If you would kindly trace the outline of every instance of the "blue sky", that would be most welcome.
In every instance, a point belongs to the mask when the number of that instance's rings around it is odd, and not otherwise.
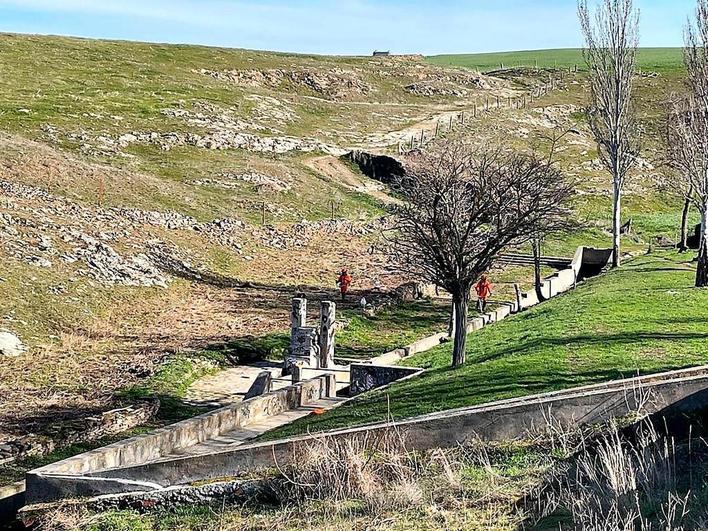
[[[88,37],[212,45],[298,52],[342,54],[368,54],[374,49],[385,49],[400,53],[456,53],[570,47],[580,45],[574,0],[261,0],[0,0],[0,30],[10,32],[71,35]],[[641,46],[677,46],[681,44],[683,26],[694,7],[694,0],[635,0],[642,12]]]

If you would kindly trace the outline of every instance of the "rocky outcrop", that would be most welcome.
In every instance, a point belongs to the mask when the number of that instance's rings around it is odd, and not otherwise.
[[[292,188],[291,184],[275,177],[270,176],[251,171],[237,174],[224,172],[219,174],[217,179],[201,179],[194,181],[194,184],[202,186],[211,186],[224,189],[237,189],[241,187],[243,183],[247,183],[256,187],[259,191],[282,192],[288,191]]]
[[[122,134],[115,138],[105,136],[97,137],[90,142],[88,137],[79,139],[86,147],[85,151],[89,152],[96,149],[100,152],[107,153],[116,153],[132,144],[154,144],[164,151],[169,151],[175,147],[182,146],[194,146],[199,148],[216,150],[237,149],[243,149],[254,152],[276,153],[281,154],[294,151],[311,152],[317,151],[330,154],[342,154],[343,150],[333,145],[327,144],[314,139],[308,138],[261,136],[228,129],[220,129],[205,135],[189,132],[170,132],[164,133],[135,131]]]
[[[362,80],[356,72],[337,68],[329,70],[315,70],[307,69],[289,70],[279,69],[214,71],[203,69],[199,70],[200,74],[231,83],[248,86],[263,86],[273,88],[277,88],[286,83],[310,90],[323,97],[334,100],[344,100],[355,96],[368,94],[373,91],[372,86]]]
[[[14,440],[0,443],[0,463],[28,457],[43,456],[57,449],[64,448],[74,444],[93,441],[125,432],[139,426],[143,425],[154,417],[160,406],[159,400],[155,399],[148,401],[140,402],[131,406],[118,408],[99,414],[72,421],[59,421],[53,424],[47,433],[41,435],[37,434],[29,434]]]

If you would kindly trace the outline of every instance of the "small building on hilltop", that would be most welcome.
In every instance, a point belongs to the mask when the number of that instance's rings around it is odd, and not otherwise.
[[[391,51],[380,51],[376,50],[373,52],[373,56],[376,57],[387,57],[391,55],[390,52]]]

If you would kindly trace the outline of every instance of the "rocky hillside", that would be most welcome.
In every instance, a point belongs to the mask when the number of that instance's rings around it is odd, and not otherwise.
[[[432,65],[420,57],[360,58],[302,56],[213,48],[3,35],[0,45],[0,163],[0,350],[5,354],[0,365],[0,441],[43,426],[59,416],[80,417],[108,408],[120,391],[153,373],[166,356],[278,331],[288,319],[288,300],[296,290],[325,296],[333,291],[337,270],[346,264],[353,271],[356,291],[381,292],[405,281],[394,273],[382,251],[381,228],[386,226],[385,205],[396,200],[382,184],[371,180],[339,156],[355,148],[391,154],[414,135],[448,134],[449,126],[483,144],[499,142],[522,149],[543,146],[543,138],[558,128],[570,129],[559,150],[566,173],[578,179],[577,215],[586,223],[583,231],[548,242],[548,253],[569,254],[580,242],[601,245],[607,240],[609,191],[581,111],[585,96],[583,74],[520,70],[483,75],[471,70]],[[639,232],[629,244],[639,247],[647,238],[674,231],[677,208],[656,189],[657,174],[650,145],[641,173],[630,186],[627,210]],[[508,99],[527,95],[554,76],[557,89],[521,109],[505,107]],[[666,79],[646,78],[641,83],[670,87]],[[500,101],[502,108],[482,113],[482,106]],[[509,273],[509,287],[520,278]]]

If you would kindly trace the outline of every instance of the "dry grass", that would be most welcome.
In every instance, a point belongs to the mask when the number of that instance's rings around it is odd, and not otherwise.
[[[565,530],[600,531],[609,529],[627,531],[681,531],[705,529],[708,524],[708,512],[703,502],[706,496],[704,474],[708,446],[703,438],[676,439],[657,430],[650,420],[645,420],[628,431],[612,424],[599,438],[583,439],[582,447],[575,457],[557,470],[553,477],[537,495],[534,501],[537,516],[530,519],[534,529],[548,529],[547,525],[539,525],[551,516],[567,514],[555,528]]]

